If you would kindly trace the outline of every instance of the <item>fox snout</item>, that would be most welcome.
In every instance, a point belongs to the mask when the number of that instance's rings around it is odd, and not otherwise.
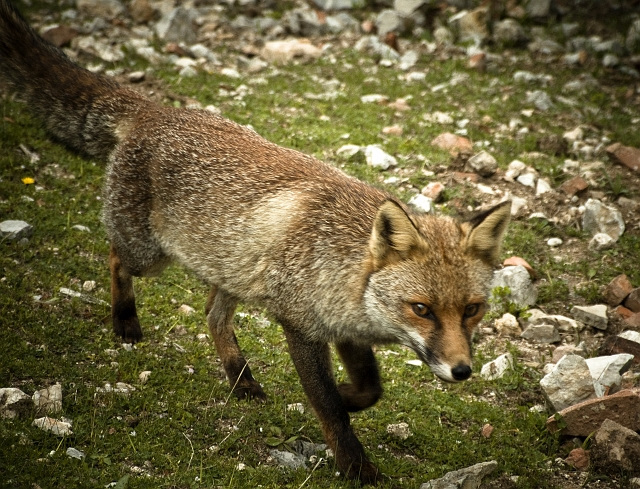
[[[467,362],[461,362],[452,366],[442,362],[432,360],[428,362],[428,364],[434,374],[443,381],[450,382],[460,382],[466,380],[471,377],[472,371],[471,364]]]

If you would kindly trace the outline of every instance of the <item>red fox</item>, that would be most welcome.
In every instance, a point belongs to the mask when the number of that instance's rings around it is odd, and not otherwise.
[[[7,0],[0,0],[0,79],[20,95],[54,138],[86,156],[106,160],[103,220],[110,241],[111,303],[114,333],[130,343],[143,337],[136,310],[132,278],[159,273],[171,261],[178,261],[212,287],[206,306],[207,323],[234,393],[240,398],[266,399],[265,392],[253,376],[240,349],[233,328],[234,311],[239,300],[263,306],[282,324],[291,356],[305,392],[320,421],[327,444],[334,450],[337,467],[348,477],[374,484],[382,477],[351,428],[349,413],[368,408],[381,397],[382,388],[373,345],[395,342],[409,347],[444,381],[463,381],[471,376],[471,334],[486,310],[487,290],[510,216],[510,202],[503,202],[467,222],[415,213],[394,197],[307,155],[269,142],[250,129],[207,111],[163,107],[106,77],[91,73],[73,63],[58,49],[42,40]],[[333,343],[349,375],[350,383],[336,385],[330,358],[329,344]]]

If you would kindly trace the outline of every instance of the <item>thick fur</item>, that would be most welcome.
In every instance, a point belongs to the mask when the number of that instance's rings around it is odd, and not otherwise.
[[[18,93],[55,138],[81,153],[107,161],[103,219],[111,243],[112,309],[114,331],[128,341],[138,341],[142,335],[136,311],[132,277],[159,273],[171,260],[181,263],[212,287],[206,309],[208,324],[234,392],[240,397],[266,398],[261,386],[253,377],[233,333],[234,310],[239,300],[263,305],[282,323],[289,345],[289,350],[306,393],[319,418],[328,444],[334,449],[338,467],[348,476],[374,484],[380,477],[351,428],[348,412],[368,408],[379,399],[382,389],[372,345],[396,341],[411,348],[445,381],[464,380],[471,375],[471,333],[484,314],[487,289],[509,218],[509,205],[505,202],[468,222],[414,213],[391,196],[307,155],[272,144],[250,129],[205,111],[178,109],[156,105],[114,81],[79,68],[60,51],[41,40],[6,0],[0,0],[0,78]],[[352,382],[336,387],[329,354],[329,344],[334,343]]]

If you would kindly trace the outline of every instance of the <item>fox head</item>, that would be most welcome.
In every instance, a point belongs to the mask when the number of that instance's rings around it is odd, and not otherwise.
[[[471,334],[484,315],[493,269],[499,258],[502,239],[510,218],[510,202],[504,202],[481,214],[470,221],[461,223],[451,218],[425,215],[410,215],[396,202],[388,200],[378,208],[369,243],[372,270],[365,291],[365,302],[370,321],[382,329],[380,333],[387,338],[410,347],[432,370],[442,380],[453,382],[465,380],[471,376]]]

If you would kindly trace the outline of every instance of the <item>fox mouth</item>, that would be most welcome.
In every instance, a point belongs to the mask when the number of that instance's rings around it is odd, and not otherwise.
[[[422,362],[428,365],[434,375],[443,381],[451,383],[457,383],[466,379],[456,379],[453,375],[451,366],[441,361],[433,351],[424,345],[417,345],[412,340],[410,347],[417,355]]]

